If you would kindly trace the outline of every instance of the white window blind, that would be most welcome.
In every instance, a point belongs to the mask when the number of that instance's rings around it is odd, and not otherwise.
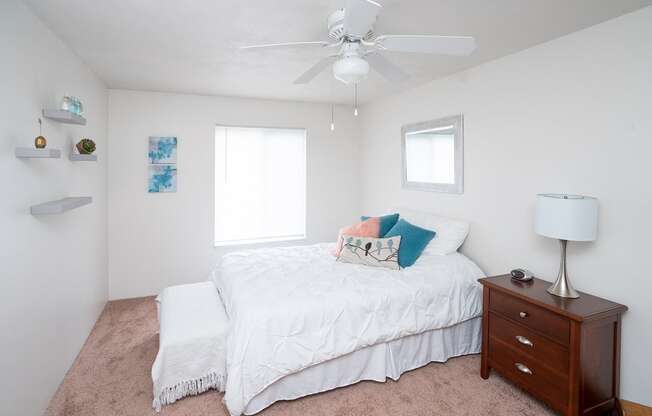
[[[299,129],[226,127],[217,126],[215,136],[215,245],[229,245],[305,238],[306,198],[306,130]]]

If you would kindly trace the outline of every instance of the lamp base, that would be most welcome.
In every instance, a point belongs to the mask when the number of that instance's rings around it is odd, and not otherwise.
[[[561,247],[561,256],[560,267],[557,279],[553,285],[547,289],[547,292],[553,295],[564,298],[579,298],[579,294],[571,285],[567,275],[566,266],[566,254],[567,240],[559,240]]]

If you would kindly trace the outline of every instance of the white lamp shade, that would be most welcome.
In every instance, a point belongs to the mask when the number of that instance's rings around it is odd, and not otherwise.
[[[539,194],[537,197],[535,219],[535,232],[546,237],[572,241],[595,241],[597,237],[598,202],[596,198],[578,195],[548,194]]]

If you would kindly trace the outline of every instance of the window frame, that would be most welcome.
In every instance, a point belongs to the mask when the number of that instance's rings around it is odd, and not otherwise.
[[[463,194],[464,188],[464,147],[463,114],[428,121],[404,125],[401,130],[402,175],[402,188],[412,190],[458,194]],[[419,132],[426,132],[432,130],[444,128],[448,126],[452,126],[454,141],[454,184],[441,183],[408,181],[407,176],[407,156],[406,147],[407,135]]]
[[[306,240],[308,236],[307,218],[308,214],[308,129],[304,127],[260,126],[262,125],[239,125],[216,123],[213,130],[212,145],[212,216],[213,244],[214,248],[223,247],[269,243],[289,241],[299,241]],[[304,132],[304,153],[305,173],[304,196],[303,231],[303,235],[272,236],[252,239],[228,240],[218,241],[216,231],[216,166],[216,130],[219,128],[266,129],[289,130],[300,130]]]

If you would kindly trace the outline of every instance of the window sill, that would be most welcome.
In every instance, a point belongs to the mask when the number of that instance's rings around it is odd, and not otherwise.
[[[298,236],[294,236],[274,237],[255,239],[239,240],[219,241],[214,242],[214,247],[236,246],[243,245],[251,245],[256,244],[277,242],[292,241],[305,240],[307,236],[303,235]]]

